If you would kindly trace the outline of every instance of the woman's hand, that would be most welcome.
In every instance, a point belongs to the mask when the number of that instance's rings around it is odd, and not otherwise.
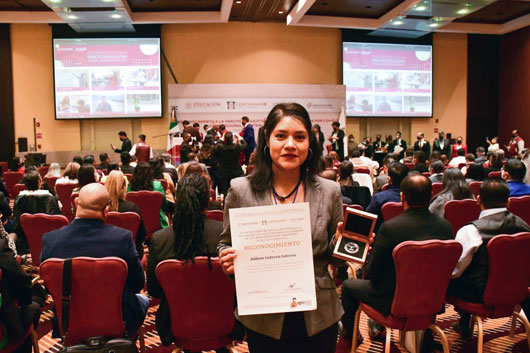
[[[373,250],[372,249],[372,245],[374,242],[375,237],[376,235],[375,233],[371,233],[373,234],[369,237],[368,241],[369,239],[369,251]]]
[[[232,248],[227,248],[223,250],[222,249],[220,256],[220,262],[222,269],[224,273],[230,275],[234,274],[234,259],[237,257],[236,250]]]

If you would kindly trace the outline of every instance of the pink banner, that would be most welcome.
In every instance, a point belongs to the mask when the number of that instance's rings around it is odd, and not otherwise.
[[[131,45],[76,45],[62,44],[55,47],[55,60],[61,62],[64,67],[75,67],[98,66],[104,67],[111,66],[159,66],[159,57],[158,52],[146,54],[141,49],[141,45],[137,44]]]
[[[373,69],[396,70],[432,71],[430,53],[426,58],[426,60],[419,59],[418,56],[422,57],[427,52],[421,51],[409,50],[405,51],[401,50],[358,49],[348,48],[344,50],[344,62],[348,64],[351,69]]]

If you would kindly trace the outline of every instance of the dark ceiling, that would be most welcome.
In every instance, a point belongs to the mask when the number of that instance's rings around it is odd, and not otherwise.
[[[468,15],[455,20],[454,22],[482,23],[499,24],[505,23],[519,17],[526,15],[530,13],[530,2],[526,1],[506,0],[499,0],[491,4]]]
[[[347,17],[370,18],[378,18],[399,4],[403,2],[403,0],[359,0],[355,1],[347,0],[317,0],[307,13],[308,15],[331,16]]]

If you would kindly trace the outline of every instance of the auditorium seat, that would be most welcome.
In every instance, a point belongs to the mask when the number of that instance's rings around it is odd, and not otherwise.
[[[131,191],[126,194],[126,200],[135,203],[138,207],[142,215],[143,221],[147,231],[146,240],[150,240],[153,233],[161,228],[160,217],[160,211],[163,202],[164,196],[161,192],[155,191],[147,191]]]
[[[468,164],[464,163],[459,163],[458,165],[458,169],[461,170],[463,170],[461,169],[467,165]]]
[[[55,188],[56,182],[59,178],[60,177],[44,177],[43,180],[45,182],[49,185],[50,189],[55,192]]]
[[[26,185],[24,184],[15,184],[13,187],[13,199],[17,199],[16,198],[20,193],[22,191],[27,189]]]
[[[530,274],[530,259],[528,255],[530,251],[530,233],[526,232],[513,235],[499,235],[492,238],[487,245],[489,263],[487,283],[482,303],[467,302],[462,299],[448,295],[447,301],[454,306],[456,310],[468,313],[474,317],[478,327],[478,335],[477,352],[481,353],[483,349],[483,318],[498,318],[516,316],[525,323],[528,342],[530,346],[530,323],[514,309],[527,297]]]
[[[370,169],[367,167],[354,167],[354,172],[357,173],[366,174],[370,174]]]
[[[391,219],[404,213],[404,209],[402,203],[400,202],[388,202],[383,205],[381,209],[383,217],[383,221],[387,221]]]
[[[381,191],[384,191],[388,189],[389,185],[388,183],[387,183],[383,185],[381,189]]]
[[[415,164],[410,162],[406,162],[405,165],[405,166],[410,170],[414,169],[415,165]]]
[[[124,174],[127,178],[127,179],[130,183],[131,180],[133,175],[131,174]]]
[[[18,172],[11,172],[7,171],[2,174],[3,181],[6,187],[8,192],[11,199],[13,199],[16,197],[13,197],[14,193],[14,185],[18,183],[23,177],[23,174]]]
[[[61,228],[69,223],[68,219],[63,215],[50,215],[42,213],[38,213],[36,214],[22,214],[20,218],[20,223],[26,237],[31,255],[33,266],[39,267],[40,263],[40,256],[42,249],[42,238],[45,233]]]
[[[427,177],[427,178],[431,176],[431,173],[429,172],[424,172],[421,174]]]
[[[469,223],[473,221],[478,219],[481,210],[479,205],[477,201],[472,199],[466,199],[462,200],[452,200],[447,202],[444,207],[444,216],[451,224],[453,231],[453,236],[456,236],[457,231],[464,226]]]
[[[210,201],[211,202],[216,200],[216,195],[215,190],[211,189],[209,189]]]
[[[211,258],[211,268],[207,257],[197,257],[192,261],[164,260],[156,266],[156,276],[167,299],[169,308],[172,334],[175,338],[175,344],[178,349],[185,349],[193,352],[217,350],[231,344],[233,339],[228,336],[234,328],[235,323],[233,314],[235,291],[235,283],[224,274],[217,258]]]
[[[164,179],[154,179],[160,182],[164,191],[168,189],[168,181]]]
[[[530,196],[526,195],[528,196],[514,197],[509,198],[508,205],[508,210],[512,213],[522,218],[526,223],[530,224]]]
[[[208,210],[207,215],[208,218],[213,220],[217,220],[218,221],[223,222],[223,218],[224,214],[223,211],[219,210]]]
[[[126,262],[118,257],[91,258],[87,257],[72,258],[71,275],[71,291],[68,332],[65,344],[69,346],[80,343],[88,338],[101,336],[111,338],[122,337],[125,331],[122,313],[122,295],[126,281],[128,270]],[[43,262],[40,267],[40,274],[54,301],[60,331],[63,335],[62,324],[62,305],[63,259],[52,258]],[[140,332],[140,342],[143,352],[143,336]]]
[[[67,217],[70,222],[74,219],[74,214],[72,210],[71,203],[71,196],[74,189],[78,187],[78,183],[61,183],[56,185],[56,190],[57,196],[61,204],[61,210],[63,214]]]
[[[41,167],[37,167],[37,171],[38,171],[42,179],[47,174],[49,170],[49,166],[39,166]]]
[[[352,203],[359,205],[366,209],[370,203],[371,199],[371,193],[369,188],[364,186],[341,186],[341,190],[342,194],[352,200]]]
[[[488,178],[493,179],[500,179],[501,177],[501,171],[493,171],[488,174]]]
[[[474,196],[477,197],[480,193],[480,188],[482,184],[482,181],[474,181],[470,183],[469,186]]]
[[[251,174],[253,171],[255,166],[253,165],[248,165],[246,170],[246,174],[247,176]]]
[[[439,182],[434,182],[436,183],[432,183],[432,196],[434,196],[441,192],[443,189],[443,183]]]
[[[385,347],[385,352],[390,352],[391,329],[406,331],[424,330],[429,328],[440,336],[444,353],[449,353],[449,347],[447,339],[441,328],[436,323],[436,316],[444,306],[444,301],[451,274],[462,252],[462,246],[456,241],[428,240],[424,241],[406,241],[395,247],[392,253],[396,271],[396,283],[395,292],[390,314],[386,316],[361,301],[359,308],[355,314],[354,329],[353,335],[354,339],[352,347],[356,347],[361,310],[365,312],[369,317],[387,328]]]
[[[108,212],[106,222],[108,224],[114,225],[118,227],[126,229],[132,232],[133,241],[136,245],[137,232],[140,225],[141,218],[137,213],[131,212]]]

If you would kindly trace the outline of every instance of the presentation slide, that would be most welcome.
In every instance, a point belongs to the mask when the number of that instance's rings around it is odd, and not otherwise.
[[[343,83],[346,87],[346,112],[348,116],[375,116],[388,117],[403,116],[432,117],[432,46],[423,45],[388,44],[376,43],[343,42]]]
[[[54,39],[54,71],[56,119],[110,118],[161,117],[162,112],[160,59],[160,38],[121,38],[103,39]]]

